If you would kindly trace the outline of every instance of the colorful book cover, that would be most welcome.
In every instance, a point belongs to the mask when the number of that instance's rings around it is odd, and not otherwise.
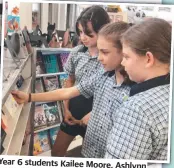
[[[41,78],[37,78],[35,84],[35,93],[39,93],[44,92],[43,83]]]
[[[34,134],[34,138],[33,151],[33,155],[35,156],[43,152],[42,151],[42,150],[40,142],[39,135],[38,134]]]
[[[35,106],[35,110],[34,121],[34,125],[35,129],[39,128],[43,128],[47,126],[47,120],[45,115],[43,106]]]
[[[60,123],[60,119],[58,109],[57,102],[50,102],[52,103],[47,103],[42,105],[44,109],[45,115],[47,120],[47,124],[48,126],[53,125]]]
[[[51,149],[50,146],[50,144],[48,136],[48,132],[47,131],[44,131],[34,134],[34,143],[33,148],[34,146],[33,151],[33,155],[35,156],[39,154],[47,151]]]
[[[56,76],[49,76],[47,77],[43,77],[45,87],[46,91],[50,91],[55,90],[59,88],[58,77]]]
[[[54,145],[58,132],[60,128],[59,126],[54,128],[53,128],[49,130],[50,138],[52,147]]]
[[[42,131],[38,133],[39,138],[40,146],[42,150],[42,152],[45,152],[51,149],[49,140],[48,135],[48,131]]]
[[[60,56],[62,65],[64,68],[65,63],[66,63],[69,56],[69,53],[62,53]]]
[[[62,89],[65,85],[66,80],[68,79],[68,75],[66,74],[60,74],[59,77],[60,86]]]
[[[19,29],[20,19],[20,18],[21,17],[17,16],[8,15],[7,18],[8,29],[6,30],[9,32],[14,32],[14,31]]]

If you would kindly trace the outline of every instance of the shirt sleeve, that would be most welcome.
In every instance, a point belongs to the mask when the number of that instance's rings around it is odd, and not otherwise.
[[[80,94],[87,98],[89,98],[93,96],[96,89],[101,83],[100,82],[101,79],[103,74],[102,75],[102,71],[99,70],[96,74],[93,75],[89,78],[83,81],[82,81],[77,85],[76,86],[77,88],[80,92]]]
[[[75,58],[76,58],[78,54],[78,50],[79,50],[81,46],[76,46],[78,47],[73,48],[68,57],[67,61],[64,66],[64,71],[69,75],[74,75],[75,73],[76,66],[75,62]]]
[[[151,155],[153,149],[152,145],[151,126],[150,127],[152,121],[148,119],[148,118],[142,108],[137,105],[133,103],[126,104],[126,102],[116,111],[116,115],[114,115],[113,122],[114,124],[109,134],[107,141],[107,150],[105,156],[105,158],[135,159],[141,159],[146,160],[150,159],[150,153]]]

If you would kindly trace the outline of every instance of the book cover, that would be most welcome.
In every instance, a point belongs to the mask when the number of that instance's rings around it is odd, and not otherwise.
[[[52,147],[54,145],[58,132],[60,128],[59,126],[54,128],[53,128],[49,130],[49,133]]]
[[[47,77],[43,77],[45,87],[46,91],[50,91],[55,90],[59,88],[58,77],[56,76],[49,76]]]
[[[35,106],[35,111],[34,115],[35,113],[34,118],[34,128],[36,129],[43,128],[47,126],[47,121],[44,111],[44,107],[42,106]]]
[[[34,138],[33,151],[33,155],[35,156],[43,152],[42,151],[42,150],[40,142],[39,135],[38,134],[34,134]]]
[[[10,117],[15,117],[16,115],[17,110],[19,106],[18,104],[12,95],[13,94],[9,94],[9,95],[5,103],[2,108],[3,111],[6,116],[8,117],[12,116]]]
[[[45,152],[51,149],[49,140],[48,135],[48,131],[43,131],[38,133],[39,141],[42,152]]]
[[[57,103],[55,102],[50,102],[52,103],[47,103],[42,105],[44,109],[45,115],[47,120],[47,124],[48,126],[53,125],[60,123],[60,119],[58,109]]]
[[[70,53],[62,53],[60,56],[62,65],[64,68],[64,66],[67,61],[69,54]]]
[[[39,93],[44,92],[43,83],[41,78],[36,78],[35,87],[35,93]]]
[[[62,88],[65,86],[66,81],[68,78],[68,74],[60,74],[59,77],[59,81],[61,89]]]

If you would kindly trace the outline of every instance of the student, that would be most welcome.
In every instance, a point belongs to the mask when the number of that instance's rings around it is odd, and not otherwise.
[[[103,158],[106,151],[106,142],[108,134],[112,126],[112,112],[114,112],[127,97],[129,95],[130,87],[130,82],[127,75],[123,69],[121,65],[122,57],[122,47],[120,39],[121,34],[126,31],[129,27],[128,23],[121,22],[105,25],[101,30],[98,35],[97,45],[99,50],[99,54],[98,59],[103,66],[106,72],[98,70],[98,73],[92,76],[91,78],[84,81],[73,87],[69,88],[60,89],[50,92],[34,94],[34,93],[28,95],[22,92],[17,91],[13,92],[14,96],[19,103],[30,101],[50,101],[63,100],[71,98],[77,96],[81,94],[88,98],[94,95],[93,106],[90,119],[89,118],[87,130],[82,147],[82,153],[85,157],[98,158]]]
[[[170,69],[171,47],[171,26],[168,22],[161,19],[153,18],[155,19],[150,19],[134,26],[127,31],[122,37],[123,51],[124,56],[122,63],[131,80],[132,80],[138,83],[132,87],[130,91],[130,96],[127,101],[122,104],[112,115],[113,125],[107,141],[107,151],[105,157],[108,158],[134,159],[151,160],[167,160],[168,146],[168,137],[169,115],[169,104],[170,82]]]
[[[76,24],[76,31],[83,45],[80,45],[74,48],[70,54],[66,64],[64,68],[66,72],[69,76],[65,87],[71,87],[78,84],[81,81],[88,79],[92,75],[96,73],[102,67],[100,62],[97,59],[98,55],[97,42],[97,34],[101,27],[110,22],[109,17],[107,13],[102,7],[98,6],[92,6],[83,10],[80,15],[77,19]],[[64,120],[60,126],[60,131],[59,131],[54,145],[52,149],[52,156],[65,156],[67,149],[69,145],[75,137],[75,136],[80,135],[84,137],[87,128],[76,124],[75,125],[70,121],[74,118],[78,120],[82,119],[83,122],[87,123],[87,119],[89,118],[89,113],[92,109],[93,98],[92,97],[88,99],[81,95],[70,100],[66,100],[64,103]]]

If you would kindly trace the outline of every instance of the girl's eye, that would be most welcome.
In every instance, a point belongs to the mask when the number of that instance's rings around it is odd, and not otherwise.
[[[106,55],[110,53],[106,51],[102,51],[103,54]]]
[[[126,55],[122,56],[127,60],[129,57]]]

